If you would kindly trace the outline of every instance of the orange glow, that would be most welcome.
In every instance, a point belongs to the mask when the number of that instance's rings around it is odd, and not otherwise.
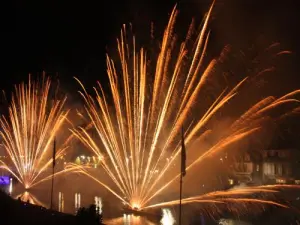
[[[132,209],[136,210],[140,210],[141,208],[140,204],[136,203],[132,203]]]
[[[6,119],[3,115],[0,119],[0,124],[1,128],[0,135],[2,139],[2,144],[6,152],[9,157],[9,161],[0,160],[0,168],[6,170],[16,178],[27,190],[45,178],[47,171],[52,164],[53,156],[53,140],[65,123],[70,110],[64,110],[64,106],[66,101],[66,97],[59,99],[52,99],[51,92],[51,81],[44,74],[40,82],[35,82],[29,77],[28,83],[23,83],[15,86],[15,91],[13,92],[12,99],[9,109],[9,115]],[[56,161],[65,154],[67,148],[67,144],[70,139],[68,138],[56,151]]]
[[[86,116],[95,131],[92,136],[83,126],[72,130],[73,134],[97,157],[104,157],[100,164],[115,186],[111,186],[100,178],[86,172],[82,172],[104,187],[128,205],[142,209],[150,205],[151,201],[164,191],[180,177],[179,169],[174,172],[174,167],[179,168],[178,161],[180,154],[180,136],[181,126],[185,128],[185,142],[187,146],[187,156],[190,145],[212,134],[213,130],[208,128],[213,119],[238,95],[240,90],[248,83],[252,82],[252,77],[244,77],[236,80],[231,84],[227,83],[216,92],[207,105],[202,104],[201,93],[205,102],[207,98],[205,90],[212,88],[214,81],[219,87],[222,83],[218,77],[216,71],[229,49],[225,47],[221,55],[204,64],[209,35],[208,26],[214,3],[212,4],[204,19],[201,30],[197,34],[196,42],[192,42],[193,24],[189,27],[186,38],[183,42],[178,44],[174,28],[178,12],[174,7],[164,32],[157,57],[151,58],[144,48],[137,49],[135,35],[130,39],[125,24],[121,30],[121,34],[117,41],[118,59],[114,60],[107,54],[107,72],[109,83],[109,91],[103,89],[99,81],[94,89],[95,93],[89,93],[82,83],[75,77],[81,87],[80,93],[85,103]],[[186,170],[188,171],[208,158],[223,151],[236,143],[259,133],[269,119],[279,119],[271,117],[270,111],[283,105],[299,103],[295,96],[300,91],[298,90],[278,98],[269,96],[251,106],[226,128],[226,132],[203,152],[188,161]],[[258,72],[259,77],[272,70],[268,69]],[[212,203],[219,200],[213,199]],[[172,173],[170,177],[165,175]]]

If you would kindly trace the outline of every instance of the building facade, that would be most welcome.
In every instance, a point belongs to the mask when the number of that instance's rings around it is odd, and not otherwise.
[[[246,153],[242,155],[240,159],[235,162],[233,166],[233,179],[237,182],[253,183],[258,184],[300,184],[300,175],[298,170],[299,166],[300,155],[300,151],[296,149],[273,149],[269,150],[264,150],[259,153],[253,154]]]

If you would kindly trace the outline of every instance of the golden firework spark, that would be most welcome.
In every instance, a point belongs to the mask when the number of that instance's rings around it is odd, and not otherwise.
[[[212,217],[223,212],[222,210],[225,209],[240,216],[241,214],[258,213],[262,212],[266,210],[266,205],[289,209],[298,212],[298,210],[285,203],[280,203],[276,201],[276,194],[280,192],[281,189],[294,189],[296,190],[300,188],[300,185],[262,185],[264,186],[248,187],[240,187],[232,189],[225,191],[218,191],[212,192],[197,196],[182,199],[182,204],[197,204],[201,203],[201,207],[199,209],[205,214]],[[177,205],[179,204],[179,200],[164,202],[147,206],[145,209],[158,208]],[[258,194],[261,197],[257,197]]]
[[[24,192],[16,196],[15,199],[19,199],[23,201],[24,202],[29,202],[31,204],[38,205],[43,207],[47,207],[46,206],[43,202],[39,201],[37,197],[31,193],[27,191]]]
[[[8,171],[27,189],[38,183],[43,179],[44,172],[52,165],[53,155],[53,140],[59,130],[64,123],[68,114],[68,110],[64,111],[64,105],[67,98],[59,99],[54,99],[50,96],[51,80],[44,76],[40,82],[33,82],[30,77],[27,84],[23,83],[15,86],[15,90],[12,96],[12,100],[9,109],[9,117],[2,116],[0,120],[1,128],[0,134],[3,140],[2,144],[8,155],[10,160],[9,162],[0,161],[1,168]],[[55,157],[57,159],[61,157],[65,152],[68,146],[64,145],[57,149]]]
[[[80,93],[85,101],[85,107],[87,115],[96,131],[97,135],[91,136],[85,129],[80,127],[72,131],[93,153],[102,158],[101,164],[103,168],[115,184],[116,188],[111,187],[82,168],[81,172],[91,177],[110,191],[117,197],[133,207],[142,208],[149,204],[151,200],[165,189],[178,178],[180,173],[167,181],[165,175],[174,168],[174,163],[180,154],[180,131],[183,124],[187,129],[185,133],[185,140],[187,147],[196,140],[200,140],[212,132],[205,127],[212,118],[237,94],[240,87],[246,83],[247,77],[243,79],[231,88],[225,88],[212,103],[201,117],[195,117],[193,122],[189,122],[193,111],[197,105],[200,94],[213,78],[215,68],[219,61],[223,60],[223,55],[218,59],[213,59],[205,69],[203,63],[209,36],[207,29],[209,18],[213,8],[212,4],[207,14],[192,51],[188,51],[188,45],[190,41],[191,29],[189,29],[186,40],[176,50],[174,28],[177,12],[174,8],[164,33],[159,54],[156,60],[155,72],[149,68],[146,50],[141,48],[138,52],[134,36],[131,50],[125,25],[121,32],[121,38],[117,40],[120,66],[107,55],[107,70],[111,94],[109,98],[99,82],[98,88],[94,88],[96,97],[92,97],[86,90],[83,84],[77,79],[83,89]],[[220,152],[230,145],[250,136],[259,130],[267,114],[273,109],[282,105],[298,101],[293,97],[297,91],[280,98],[268,97],[254,105],[228,128],[228,132],[217,142],[196,158],[187,166],[188,170],[211,155]]]

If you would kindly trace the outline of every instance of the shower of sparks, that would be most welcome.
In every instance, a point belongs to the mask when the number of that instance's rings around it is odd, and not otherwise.
[[[255,194],[266,195],[270,195],[278,193],[280,188],[286,188],[289,186],[281,187],[281,185],[271,186],[265,186],[249,187],[233,189],[225,191],[221,191],[211,192],[201,195],[182,199],[182,204],[197,203],[201,202],[202,203],[216,203],[237,202],[254,203],[269,204],[287,208],[288,206],[278,203],[274,201],[269,201],[260,199],[248,198],[242,196],[252,196]],[[145,207],[146,208],[165,207],[179,204],[179,200],[172,201],[155,204]],[[292,185],[291,188],[299,188],[299,186]]]
[[[165,208],[163,209],[162,210],[162,215],[161,224],[164,225],[174,225],[176,221],[175,220],[170,209]]]
[[[66,120],[66,116],[68,115],[68,111],[64,111],[64,105],[67,98],[59,99],[53,99],[50,95],[51,83],[50,79],[44,76],[40,82],[33,82],[30,77],[27,84],[23,83],[15,86],[15,90],[12,96],[12,100],[9,109],[9,117],[2,116],[0,119],[1,129],[0,133],[2,140],[2,145],[8,155],[9,161],[0,160],[0,164],[1,168],[9,172],[27,189],[46,179],[45,174],[51,174],[48,170],[52,167],[53,155],[53,141],[58,132]],[[64,155],[67,148],[65,144],[62,147],[56,150],[55,158],[58,159]]]
[[[27,202],[31,204],[38,205],[44,207],[46,207],[46,205],[40,201],[31,193],[27,191],[23,192],[25,193],[19,194],[20,195],[16,196],[16,199],[19,199],[24,202]]]
[[[200,141],[207,136],[211,134],[212,130],[207,130],[207,124],[238,92],[242,86],[251,80],[246,77],[238,82],[231,88],[225,87],[217,96],[202,116],[194,117],[192,123],[190,118],[204,89],[212,80],[217,64],[224,59],[224,54],[210,62],[205,69],[203,63],[209,36],[207,28],[213,6],[212,4],[205,18],[203,25],[193,49],[188,52],[188,45],[192,31],[192,25],[188,31],[186,41],[176,46],[176,40],[173,29],[177,15],[176,9],[174,9],[164,33],[159,54],[157,58],[155,72],[149,68],[145,49],[137,50],[134,36],[131,49],[125,26],[117,43],[120,60],[119,66],[107,55],[107,71],[111,93],[111,97],[107,96],[100,83],[95,89],[96,98],[92,97],[78,79],[82,89],[80,93],[85,101],[86,112],[96,132],[93,136],[82,127],[71,130],[95,155],[102,158],[101,163],[104,170],[114,183],[115,187],[92,175],[85,168],[79,171],[90,177],[113,193],[118,198],[133,208],[143,208],[149,204],[152,199],[164,190],[179,177],[179,174],[168,180],[165,175],[172,170],[174,173],[174,166],[180,154],[180,136],[181,126],[185,127],[185,141],[187,148],[196,141]],[[262,124],[269,116],[269,112],[282,105],[298,103],[294,96],[300,92],[298,90],[277,99],[271,96],[256,103],[230,126],[227,133],[203,153],[187,164],[187,171],[191,168],[213,154],[219,153],[227,147],[260,131]],[[179,47],[178,52],[175,47]]]
[[[248,187],[236,189],[232,189],[227,191],[220,191],[212,192],[205,194],[188,198],[182,199],[182,204],[197,204],[201,203],[200,211],[208,216],[212,217],[217,214],[222,214],[224,208],[229,211],[238,215],[245,214],[254,213],[258,213],[266,210],[267,206],[272,206],[290,209],[289,205],[284,203],[280,203],[276,201],[276,193],[280,193],[280,189],[284,188],[299,189],[300,187],[299,185],[265,185],[267,186]],[[145,209],[153,208],[157,208],[174,206],[179,204],[179,200],[174,200],[176,201],[172,201],[155,204],[145,207]],[[261,195],[258,199],[255,195]]]

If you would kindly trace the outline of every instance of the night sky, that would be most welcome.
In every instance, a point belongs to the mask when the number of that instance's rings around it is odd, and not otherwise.
[[[147,30],[152,20],[159,31],[167,24],[168,16],[177,1],[180,12],[178,27],[186,27],[191,18],[196,17],[200,23],[211,2],[207,0],[187,0],[183,1],[167,0],[163,4],[148,0],[142,1],[127,0],[120,3],[116,1],[36,1],[20,0],[14,2],[13,8],[3,9],[1,52],[1,84],[0,88],[8,90],[14,84],[27,79],[28,73],[37,74],[44,70],[50,74],[58,73],[60,79],[67,91],[72,91],[78,87],[72,77],[77,76],[87,84],[92,85],[98,80],[102,80],[105,75],[105,55],[106,49],[113,49],[115,45],[115,40],[123,23],[132,22],[137,29],[148,35]],[[241,48],[246,48],[257,42],[258,37],[263,37],[267,44],[278,40],[286,48],[293,51],[293,55],[286,60],[284,67],[284,74],[280,75],[284,81],[293,86],[298,82],[298,61],[300,48],[298,34],[300,22],[298,14],[300,7],[295,1],[241,0],[218,0],[216,4],[210,26],[212,33],[209,51],[213,54],[218,52],[221,46],[228,43]]]

